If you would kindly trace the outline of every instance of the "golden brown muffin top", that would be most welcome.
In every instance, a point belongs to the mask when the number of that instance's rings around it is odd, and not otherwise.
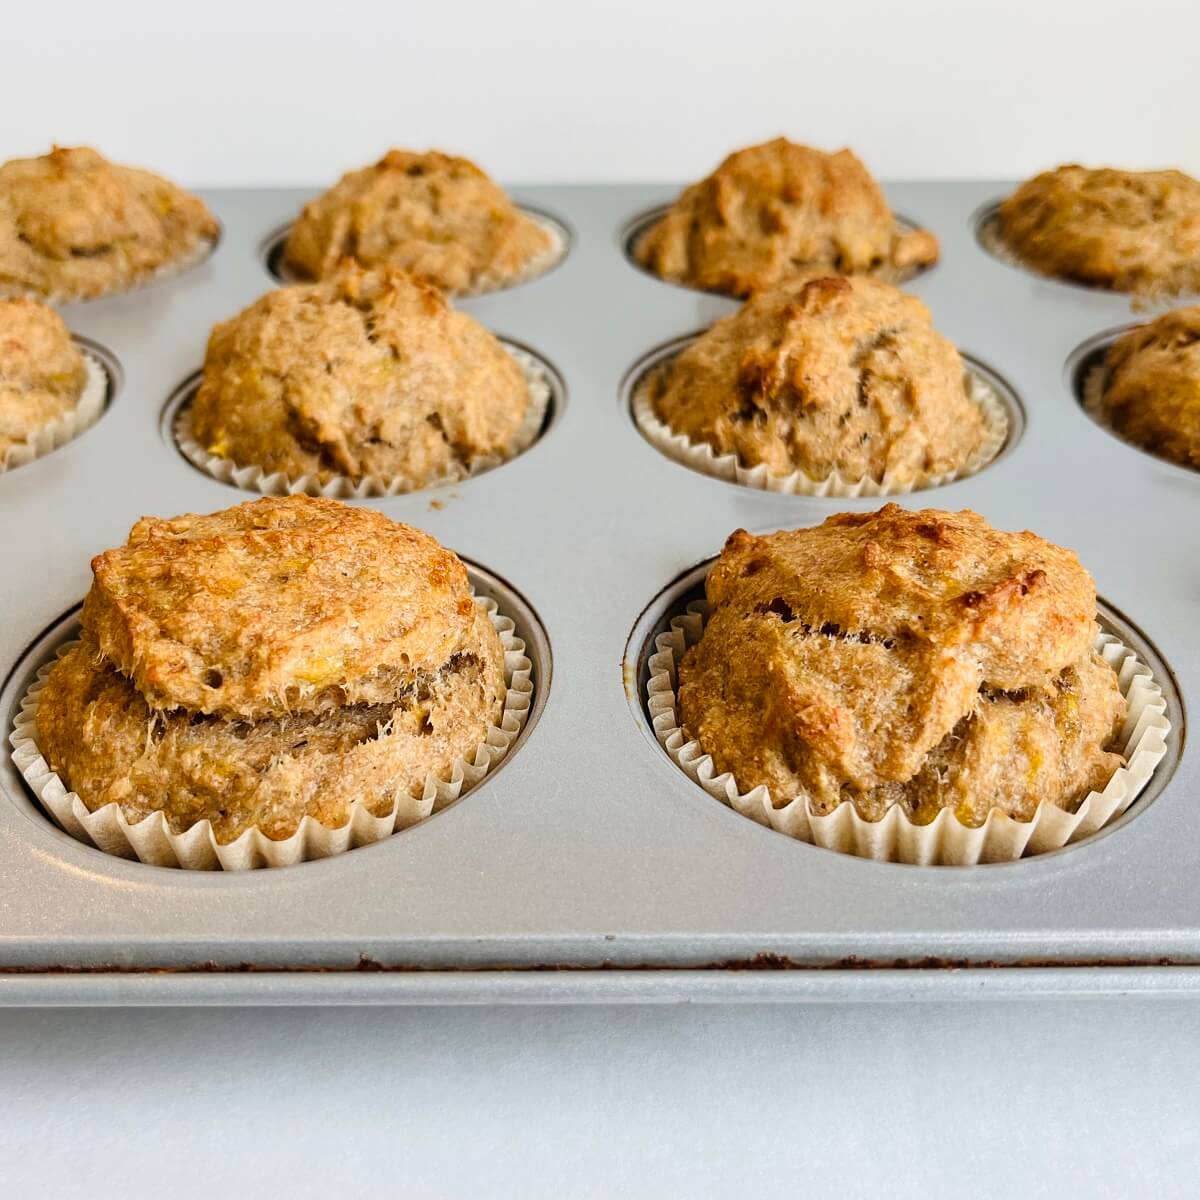
[[[1200,291],[1200,182],[1177,170],[1135,171],[1067,165],[1040,174],[1023,184],[998,207],[999,230],[1004,241],[1026,264],[1043,273],[1076,282],[1140,294],[1174,294]]]
[[[0,299],[0,464],[12,446],[26,442],[38,431],[66,415],[78,403],[86,381],[86,370],[83,357],[60,316],[46,305],[30,299]]]
[[[711,175],[686,189],[667,213],[640,240],[634,250],[636,258],[653,273],[667,280],[741,297],[778,283],[799,272],[818,270],[853,274],[874,273],[893,278],[937,260],[938,240],[928,231],[899,233],[881,189],[858,158],[847,148],[831,154],[779,138],[730,154]]]
[[[421,153],[392,149],[377,164],[345,174],[333,188],[305,206],[289,233],[284,250],[284,266],[305,279],[326,278],[344,257],[364,265],[399,267],[446,291],[461,292],[516,277],[534,260],[551,249],[554,241],[546,229],[517,209],[505,192],[472,161],[435,151]]]
[[[47,155],[0,164],[0,291],[29,291],[48,296],[87,298],[122,290],[145,280],[161,267],[187,258],[220,233],[217,222],[203,201],[150,172],[112,164],[91,148],[55,148]]]
[[[138,520],[125,546],[98,554],[92,561],[94,580],[83,607],[82,623],[114,666],[128,676],[150,706],[251,719],[391,700],[417,671],[436,671],[463,647],[476,617],[464,564],[427,534],[373,511],[325,499],[293,496],[255,500],[212,514]]]
[[[495,337],[469,315],[451,309],[439,291],[395,269],[365,271],[348,262],[322,283],[287,287],[268,293],[231,320],[215,326],[208,343],[203,378],[192,405],[192,435],[213,454],[291,476],[340,474],[357,481],[368,475],[404,480],[409,489],[460,474],[474,458],[507,454],[529,406],[529,387],[519,367]]]
[[[1081,694],[1096,695],[1097,720],[1084,723],[1104,735],[1054,768],[1072,787],[1118,765],[1104,750],[1122,705],[1113,672],[1099,686],[1090,667],[1097,605],[1092,579],[1073,554],[1029,533],[998,532],[974,512],[907,511],[891,503],[875,513],[836,515],[817,527],[756,537],[740,530],[731,536],[706,582],[711,613],[701,639],[685,656],[679,676],[683,723],[721,770],[731,770],[743,791],[766,782],[780,802],[802,794],[821,812],[854,798],[864,813],[906,798],[915,812],[923,797],[895,790],[915,786],[929,762],[947,754],[946,738],[965,739],[966,725],[986,702],[1027,703],[1050,731],[1068,725]],[[984,818],[993,797],[979,795],[967,769],[953,802]],[[988,709],[990,745],[1014,733],[1010,713]],[[939,781],[924,779],[925,800]],[[1033,771],[1039,784],[1048,782],[1046,772]]]
[[[1100,400],[1100,415],[1115,431],[1142,448],[1183,466],[1200,469],[1200,305],[1174,310],[1119,337],[1108,350],[1105,362],[1107,374]]]
[[[921,301],[886,283],[861,277],[805,276],[754,296],[737,314],[718,321],[652,380],[652,401],[659,417],[674,431],[782,476],[798,469],[820,480],[836,470],[849,479],[890,477],[903,485],[921,474],[960,469],[979,447],[985,430],[979,407],[968,398],[959,351],[933,328],[931,316]]]

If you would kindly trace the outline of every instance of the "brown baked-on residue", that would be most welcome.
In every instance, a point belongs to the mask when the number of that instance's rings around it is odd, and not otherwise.
[[[52,308],[32,299],[0,299],[0,465],[4,462],[11,447],[26,443],[40,431],[74,411],[87,381],[84,359],[61,318]]]
[[[999,232],[1005,244],[1030,267],[1042,273],[1085,284],[1144,295],[1200,292],[1200,182],[1178,170],[1135,171],[1067,165],[1040,174],[1020,186],[998,208]]]
[[[686,189],[666,214],[634,246],[635,256],[649,271],[667,280],[741,297],[781,282],[795,273],[816,270],[846,274],[872,274],[895,280],[937,260],[938,240],[928,231],[900,232],[880,188],[860,160],[849,149],[828,153],[779,138],[730,154],[712,174]]]
[[[737,314],[720,320],[650,380],[651,400],[658,417],[673,430],[737,458],[745,466],[765,465],[772,474],[785,475],[798,469],[819,480],[836,471],[849,480],[890,478],[901,486],[923,474],[959,470],[980,446],[985,429],[980,409],[968,396],[962,361],[955,346],[935,330],[924,303],[888,284],[863,277],[803,276],[751,298]]]
[[[804,797],[814,814],[827,814],[849,800],[865,820],[878,820],[897,804],[917,823],[927,823],[948,807],[966,824],[979,826],[994,807],[1020,820],[1031,819],[1040,800],[1072,810],[1091,789],[1102,789],[1123,759],[1109,749],[1126,711],[1115,673],[1093,650],[1097,602],[1092,579],[1073,554],[1029,533],[998,532],[974,512],[907,511],[891,503],[875,513],[836,515],[817,527],[762,536],[733,533],[706,581],[710,615],[701,638],[681,662],[679,693],[683,726],[744,792],[765,783],[777,805]]]
[[[554,246],[551,234],[541,225],[523,213],[486,173],[469,160],[435,151],[423,153],[391,149],[377,164],[345,174],[332,189],[305,206],[286,238],[283,264],[300,278],[317,279],[327,277],[344,257],[363,265],[399,267],[446,291],[461,292],[514,279]]]
[[[445,778],[457,758],[470,754],[501,715],[505,690],[503,646],[486,613],[473,601],[462,562],[426,535],[374,512],[319,498],[262,499],[211,515],[138,521],[125,547],[96,556],[93,586],[84,605],[82,640],[53,666],[41,696],[36,720],[38,744],[48,763],[92,811],[115,801],[132,823],[161,810],[176,833],[209,818],[219,842],[228,843],[253,826],[274,839],[289,837],[306,814],[331,828],[344,824],[357,800],[377,816],[390,812],[400,795],[420,796],[428,774]]]
[[[124,290],[145,281],[161,268],[187,260],[219,235],[219,226],[204,202],[159,176],[143,170],[112,164],[92,149],[55,147],[50,154],[0,164],[0,293],[24,292],[83,299]]]
[[[292,477],[342,475],[357,482],[369,475],[404,481],[407,490],[462,475],[476,457],[509,455],[529,405],[529,387],[520,368],[495,337],[473,318],[450,307],[439,291],[391,267],[367,272],[348,262],[322,283],[281,288],[265,295],[236,317],[215,327],[209,340],[202,380],[192,405],[192,434],[210,453]]]
[[[1105,359],[1106,374],[1099,402],[1099,416],[1120,435],[1141,448],[1183,466],[1200,469],[1200,305],[1174,310],[1121,336],[1110,346]]]

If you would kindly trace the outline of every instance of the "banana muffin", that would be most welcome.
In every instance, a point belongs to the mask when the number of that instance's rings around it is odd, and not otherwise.
[[[88,377],[84,358],[58,313],[34,299],[0,299],[0,470],[4,467],[13,449],[30,443],[38,433],[69,415],[79,405]]]
[[[555,240],[546,228],[520,211],[503,190],[473,162],[436,151],[421,153],[391,149],[377,164],[344,175],[332,189],[305,206],[287,237],[282,260],[286,269],[301,279],[325,279],[345,257],[365,266],[397,266],[444,290],[462,293],[515,281],[556,250]]]
[[[1097,416],[1125,439],[1154,454],[1186,467],[1200,469],[1200,305],[1173,310],[1153,321],[1133,329],[1117,339],[1108,350],[1094,406]]]
[[[48,675],[36,716],[38,746],[51,767],[92,812],[115,801],[131,823],[160,810],[176,834],[207,818],[222,845],[254,827],[276,841],[294,834],[305,814],[330,827],[342,826],[356,800],[377,816],[390,813],[402,793],[419,797],[428,775],[446,776],[457,758],[470,754],[502,712],[505,689],[503,646],[485,611],[472,599],[464,564],[430,537],[376,512],[314,497],[263,498],[218,513],[137,521],[126,544],[93,559],[94,582],[83,607],[81,641],[60,658]]]
[[[93,149],[55,147],[48,155],[0,164],[0,293],[31,293],[65,299],[86,299],[122,291],[144,282],[163,268],[193,260],[218,237],[219,226],[204,202],[151,172],[110,163]]]
[[[836,471],[848,480],[887,479],[901,487],[923,476],[961,469],[980,447],[986,427],[979,405],[970,398],[961,358],[955,346],[936,331],[924,303],[888,284],[864,277],[818,276],[799,278],[750,298],[738,313],[719,321],[647,381],[653,411],[673,432],[712,446],[718,454],[734,454],[743,466],[765,465],[772,474],[783,475],[799,470],[818,480]]]
[[[634,249],[635,258],[648,270],[666,280],[740,297],[781,282],[797,272],[816,270],[846,274],[872,274],[895,280],[937,261],[938,239],[928,231],[900,232],[880,188],[861,161],[847,148],[831,154],[779,138],[730,154],[711,175],[686,189],[662,219],[641,237]]]
[[[369,475],[403,483],[406,491],[467,473],[474,459],[511,456],[531,402],[529,383],[515,360],[491,333],[467,314],[453,310],[438,290],[395,269],[364,270],[348,262],[322,283],[281,288],[267,294],[230,321],[217,325],[210,336],[201,383],[191,406],[191,435],[211,454],[286,475],[345,476],[356,482]]]
[[[1072,811],[1092,789],[1102,789],[1124,759],[1110,749],[1127,709],[1113,669],[1092,649],[1097,627],[1094,582],[1072,553],[1031,534],[996,531],[974,512],[906,511],[891,503],[875,513],[835,515],[817,527],[756,537],[739,530],[731,536],[706,582],[710,614],[700,640],[684,655],[678,676],[682,724],[722,772],[731,772],[742,792],[766,784],[776,805],[800,797],[819,816],[850,800],[864,820],[878,821],[895,805],[920,825],[950,808],[964,825],[981,826],[993,808],[1026,822],[1042,800]]]
[[[1177,170],[1135,171],[1067,165],[1042,173],[1021,185],[998,209],[998,232],[1003,244],[1033,270],[1066,280],[1139,294],[1176,294],[1200,291],[1200,181]]]

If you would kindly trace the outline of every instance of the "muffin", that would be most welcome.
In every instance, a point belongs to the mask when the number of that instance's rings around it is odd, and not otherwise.
[[[1174,310],[1119,337],[1108,350],[1092,407],[1098,417],[1129,442],[1182,466],[1200,469],[1200,305]]]
[[[203,201],[148,171],[111,164],[92,148],[54,148],[50,154],[36,158],[12,160],[0,166],[0,293],[31,293],[65,299],[87,299],[125,290],[150,279],[164,268],[180,266],[198,257],[218,237],[219,226]]]
[[[486,173],[469,160],[434,151],[421,153],[391,149],[376,165],[345,174],[331,190],[305,206],[288,234],[283,253],[283,267],[300,279],[326,279],[346,257],[366,267],[399,267],[444,290],[459,294],[518,281],[557,251],[556,240],[546,227],[524,214]]]
[[[49,766],[92,812],[115,803],[131,824],[161,812],[176,835],[208,820],[219,845],[255,828],[272,840],[289,838],[307,815],[328,828],[346,825],[358,803],[376,817],[398,810],[401,796],[420,797],[428,777],[442,778],[481,743],[502,712],[505,695],[504,653],[496,629],[472,597],[463,563],[427,535],[375,512],[320,498],[262,499],[212,514],[137,521],[125,545],[93,559],[94,580],[82,610],[82,639],[62,655],[48,674],[36,711],[36,741]]]
[[[881,189],[858,158],[847,148],[831,154],[779,138],[730,154],[712,175],[686,189],[666,214],[638,241],[633,254],[649,271],[668,281],[742,297],[804,271],[870,274],[896,279],[937,261],[938,239],[928,231],[899,232]]]
[[[906,511],[891,503],[875,513],[835,515],[818,527],[755,537],[741,530],[731,536],[706,582],[710,615],[701,637],[681,659],[678,687],[681,723],[721,772],[730,772],[743,792],[765,784],[776,806],[798,797],[818,817],[849,801],[862,819],[875,823],[896,807],[915,824],[927,824],[948,808],[964,826],[981,827],[993,809],[1028,823],[1041,801],[1073,812],[1092,789],[1102,789],[1124,761],[1113,747],[1127,708],[1114,671],[1093,647],[1097,627],[1094,582],[1073,554],[1031,534],[998,532],[973,512]]]
[[[884,282],[867,278],[820,275],[795,279],[750,298],[738,313],[719,321],[646,381],[653,414],[672,432],[723,455],[734,455],[742,467],[764,466],[775,477],[798,471],[819,481],[837,472],[844,480],[885,480],[896,489],[910,486],[929,476],[961,471],[977,456],[989,431],[980,405],[971,397],[958,349],[933,328],[930,314],[921,301]]]
[[[1035,271],[1079,283],[1141,294],[1174,294],[1200,291],[1200,182],[1177,170],[1139,172],[1066,165],[1041,174],[1021,185],[997,210],[998,233],[1003,245]]]
[[[209,339],[202,379],[192,404],[190,434],[209,454],[289,476],[345,477],[356,483],[371,475],[408,490],[469,473],[472,463],[483,457],[506,458],[516,452],[531,403],[530,384],[511,354],[475,319],[451,308],[438,290],[395,269],[364,270],[348,262],[322,282],[279,289],[265,295],[233,319],[216,326]]]
[[[0,469],[4,468],[14,450],[32,445],[39,434],[71,415],[78,406],[89,377],[85,361],[60,316],[49,307],[30,299],[0,299]]]

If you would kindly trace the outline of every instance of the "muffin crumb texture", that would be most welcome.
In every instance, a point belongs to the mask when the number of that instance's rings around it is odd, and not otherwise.
[[[662,219],[641,237],[633,254],[646,269],[666,280],[741,297],[780,282],[797,273],[815,270],[899,279],[938,260],[937,237],[925,230],[900,232],[880,188],[860,160],[849,149],[828,153],[779,138],[730,154],[711,175],[686,189]]]
[[[441,778],[480,743],[501,714],[505,692],[504,653],[496,629],[472,597],[463,563],[427,535],[372,511],[312,497],[264,498],[215,514],[139,520],[126,545],[93,559],[94,582],[83,607],[81,641],[60,658],[48,675],[36,716],[38,745],[50,766],[92,811],[116,802],[131,823],[161,811],[176,834],[207,818],[222,845],[254,827],[275,841],[292,835],[306,814],[327,827],[342,827],[357,801],[378,817],[393,810],[400,795],[419,797],[429,774]]]
[[[933,329],[930,314],[921,301],[888,284],[862,277],[805,276],[752,297],[738,313],[719,321],[649,380],[654,412],[674,432],[711,445],[718,454],[734,454],[745,467],[764,465],[775,476],[800,470],[816,480],[836,472],[848,480],[887,478],[900,487],[925,475],[960,470],[980,447],[986,428],[979,406],[969,398],[962,361],[954,345]]]
[[[1200,293],[1200,182],[1178,170],[1135,171],[1067,165],[1042,173],[1021,185],[997,210],[999,231],[1005,245],[1033,270],[1070,281],[1142,295]]]
[[[0,299],[0,468],[13,448],[28,443],[39,432],[73,412],[82,394],[87,376],[84,359],[60,316],[51,308],[33,299]]]
[[[469,315],[451,309],[439,291],[393,268],[365,271],[348,262],[322,283],[286,287],[266,294],[238,316],[215,327],[209,341],[202,379],[191,407],[191,434],[210,454],[285,475],[401,480],[406,491],[465,475],[477,458],[510,456],[530,404],[529,385],[518,364],[493,335]]]
[[[1106,372],[1097,415],[1124,439],[1150,452],[1185,467],[1200,469],[1200,305],[1172,311],[1119,337],[1108,350],[1105,361]]]
[[[284,267],[302,279],[327,278],[344,258],[366,267],[396,266],[448,292],[467,292],[516,280],[539,258],[553,250],[554,240],[548,230],[519,210],[503,190],[472,161],[435,151],[420,153],[393,149],[374,165],[348,173],[328,192],[306,205],[287,236],[283,257]]]
[[[1092,789],[1101,790],[1124,760],[1110,748],[1127,711],[1115,673],[1094,650],[1096,600],[1093,582],[1074,555],[1032,534],[998,532],[973,512],[908,511],[890,503],[877,513],[837,515],[817,527],[762,536],[735,532],[707,579],[709,617],[699,642],[687,650],[679,669],[681,723],[722,772],[731,772],[742,792],[766,784],[776,806],[803,797],[814,815],[825,815],[849,800],[865,820],[876,821],[897,805],[918,825],[930,822],[947,808],[965,825],[982,826],[993,808],[1027,822],[1043,800],[1072,812]]]
[[[203,201],[149,171],[112,164],[91,148],[56,148],[43,157],[13,160],[0,165],[0,293],[31,293],[52,298],[85,299],[122,291],[147,281],[161,269],[188,261],[219,236],[219,226]]]

